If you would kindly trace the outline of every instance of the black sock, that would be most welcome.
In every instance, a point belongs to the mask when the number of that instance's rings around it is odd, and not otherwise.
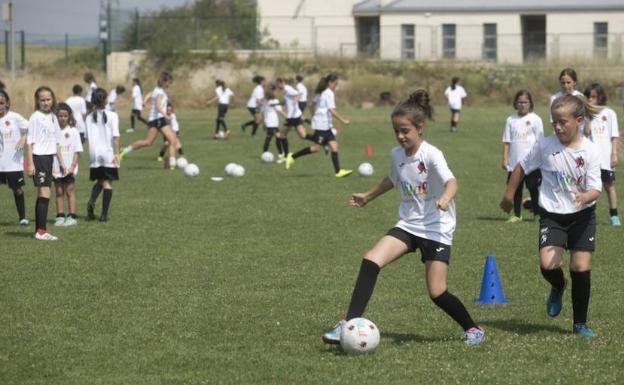
[[[102,210],[101,216],[106,217],[108,216],[108,211],[112,197],[112,189],[104,189],[103,193],[103,197]]]
[[[307,155],[312,153],[310,147],[307,147],[303,149],[294,154],[293,153],[293,158],[295,158],[295,159],[299,157]]]
[[[224,119],[221,119],[220,121],[222,126],[225,132],[226,131],[228,130],[227,127],[226,123]]]
[[[571,278],[571,291],[572,297],[573,317],[574,323],[586,323],[590,296],[591,282],[591,270],[581,272],[570,272]]]
[[[561,268],[558,268],[550,270],[540,268],[542,274],[545,279],[550,283],[552,287],[558,290],[563,290],[565,283],[563,272]]]
[[[613,209],[609,209],[609,215],[612,216],[618,216],[618,212],[617,208]]]
[[[14,191],[14,199],[18,214],[20,220],[25,219],[25,200],[23,191],[18,193]]]
[[[178,155],[182,156],[183,154],[184,156],[183,151],[182,147],[181,146],[178,150]]]
[[[162,146],[160,151],[159,154],[160,157],[164,157],[165,153],[167,150],[168,146]]]
[[[464,331],[466,331],[473,327],[477,327],[467,310],[461,301],[447,290],[439,296],[435,298],[432,298],[432,301],[445,312],[462,327]]]
[[[282,154],[285,155],[284,151],[283,150],[282,139],[280,138],[276,138],[276,146],[278,153],[278,154]],[[270,142],[270,139],[269,140]]]
[[[250,125],[255,124],[255,120],[251,120],[247,122],[246,122],[241,126],[245,128],[248,127]]]
[[[64,219],[65,215],[65,214],[61,212],[62,213],[58,213],[57,211],[56,218],[63,217]]]
[[[77,215],[74,213],[69,213],[69,217],[74,218],[72,219],[77,219]]]
[[[339,160],[338,156],[338,152],[331,151],[331,158],[335,173],[338,173],[340,170]]]
[[[364,259],[362,261],[360,270],[356,281],[347,313],[345,319],[348,320],[359,317],[363,314],[365,309],[372,294],[376,283],[377,277],[380,271],[380,267],[375,263],[369,260]]]
[[[272,137],[270,136],[266,136],[265,139],[263,146],[263,152],[267,152],[269,148],[270,142]],[[278,151],[279,149],[279,144],[278,146]]]
[[[47,215],[49,202],[49,198],[38,197],[36,203],[36,211],[35,215],[36,221],[36,229],[39,230],[39,229],[46,230],[47,228]]]
[[[92,188],[91,192],[91,196],[89,202],[90,203],[94,205],[102,190],[102,186],[100,183],[96,181]]]
[[[282,138],[282,148],[284,152],[285,155],[288,155],[289,151],[289,146],[288,139],[286,138]]]
[[[218,119],[216,119],[216,123],[215,134],[218,134],[220,127],[220,120]]]
[[[252,125],[252,131],[251,135],[254,136],[256,135],[256,131],[257,131],[259,125],[254,121]]]
[[[513,201],[514,209],[514,215],[517,217],[521,217],[522,203],[523,183],[522,180],[515,192]]]

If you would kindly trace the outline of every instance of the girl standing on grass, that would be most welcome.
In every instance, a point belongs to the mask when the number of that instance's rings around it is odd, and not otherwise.
[[[26,227],[29,223],[25,216],[25,201],[23,188],[24,184],[24,160],[23,149],[26,143],[28,128],[28,121],[19,114],[10,110],[10,99],[8,93],[0,88],[0,184],[7,184],[12,191],[19,218],[19,224]]]
[[[227,113],[231,99],[234,94],[231,89],[229,89],[224,81],[217,79],[216,82],[216,87],[215,91],[216,95],[207,102],[207,104],[211,104],[218,100],[217,109],[217,115],[215,132],[212,139],[219,139],[219,132],[222,125],[223,128],[223,138],[229,138],[230,132],[227,127],[225,120],[225,117]]]
[[[35,92],[35,111],[31,116],[28,123],[28,135],[27,139],[28,151],[28,163],[27,174],[33,177],[34,184],[37,189],[37,196],[35,217],[36,223],[35,239],[40,240],[53,241],[59,238],[47,232],[47,217],[50,194],[50,188],[52,181],[52,171],[55,154],[58,160],[61,174],[65,174],[66,167],[62,158],[59,145],[60,135],[60,128],[54,111],[56,107],[56,100],[53,92],[48,86],[40,86]]]
[[[428,292],[432,301],[459,324],[464,331],[464,342],[470,345],[479,344],[486,338],[483,328],[477,326],[460,300],[447,290],[447,274],[450,260],[452,239],[456,223],[454,197],[457,190],[456,179],[448,167],[442,152],[422,138],[427,121],[433,117],[428,93],[424,90],[418,90],[394,108],[391,116],[395,137],[399,144],[391,153],[391,166],[389,175],[366,193],[353,193],[350,202],[352,206],[360,208],[396,186],[400,186],[401,194],[398,223],[364,256],[344,321],[340,321],[335,328],[323,335],[323,342],[330,344],[339,344],[341,328],[345,321],[362,316],[373,292],[379,272],[384,267],[408,253],[420,250],[421,260],[425,266],[425,279]]]
[[[600,165],[600,151],[598,147],[579,132],[579,127],[586,117],[590,118],[599,111],[574,95],[564,95],[553,102],[551,109],[555,134],[541,139],[536,143],[526,157],[515,166],[500,205],[505,212],[509,212],[513,206],[513,196],[524,175],[540,168],[542,175],[539,197],[540,214],[539,245],[540,268],[542,275],[552,287],[546,304],[547,314],[555,318],[561,311],[563,294],[566,284],[562,268],[564,250],[570,250],[570,262],[569,266],[572,285],[573,332],[586,337],[592,337],[596,335],[587,325],[587,315],[590,295],[591,255],[595,248],[595,202],[601,192]]]
[[[577,74],[575,70],[571,68],[565,68],[559,73],[559,78],[560,90],[558,91],[550,97],[550,106],[552,106],[553,102],[557,99],[565,95],[582,96],[584,95],[576,89],[577,83]],[[551,113],[550,118],[550,122],[553,123],[553,118]],[[583,132],[584,122],[581,126],[581,132]]]
[[[450,132],[456,132],[458,129],[457,125],[459,121],[461,109],[463,103],[463,99],[467,97],[467,94],[465,90],[460,84],[460,77],[453,77],[452,80],[451,85],[447,87],[444,93],[446,99],[451,112]]]
[[[72,113],[75,123],[75,127],[78,131],[80,135],[81,140],[84,144],[85,136],[85,124],[84,119],[87,113],[87,105],[85,99],[81,95],[83,90],[80,85],[77,84],[73,86],[72,91],[73,95],[64,102],[72,108]]]
[[[92,98],[92,94],[93,92],[97,87],[95,76],[90,72],[86,72],[83,77],[84,82],[87,84],[87,87],[84,99],[86,100],[88,109],[90,110],[91,108]]]
[[[79,132],[75,127],[75,121],[73,116],[71,107],[65,103],[58,103],[56,110],[56,114],[60,129],[60,136],[59,143],[61,155],[66,166],[64,174],[61,169],[59,162],[55,160],[53,166],[53,173],[56,196],[56,207],[57,213],[55,222],[55,226],[72,226],[77,224],[75,186],[75,178],[78,173],[78,162],[79,156],[83,149],[82,143]],[[65,217],[64,202],[65,195],[67,197],[69,214]]]
[[[503,169],[507,170],[508,174],[507,183],[516,164],[526,156],[533,146],[543,135],[543,124],[541,118],[533,112],[534,105],[531,94],[525,90],[521,90],[516,93],[513,106],[517,110],[514,114],[507,118],[502,138],[503,146],[503,156],[501,164]],[[507,222],[512,223],[521,222],[522,198],[523,183],[525,184],[530,194],[534,217],[538,218],[538,207],[539,186],[541,175],[539,170],[536,170],[525,177],[518,187],[515,192],[513,201],[514,207],[514,214],[510,216]]]
[[[169,144],[169,167],[174,170],[176,166],[175,153],[177,145],[176,135],[172,130],[168,122],[171,116],[167,113],[168,97],[166,91],[173,81],[173,77],[167,72],[162,72],[157,85],[150,94],[151,108],[148,120],[148,131],[147,135],[144,139],[136,141],[130,145],[124,148],[120,155],[120,161],[131,152],[152,145],[158,133],[161,132]]]
[[[344,124],[348,124],[349,120],[342,116],[336,109],[335,96],[334,92],[338,84],[338,76],[334,74],[330,74],[324,78],[324,81],[319,88],[323,89],[316,105],[314,115],[312,121],[312,126],[314,133],[311,139],[315,144],[305,148],[294,154],[288,153],[285,164],[287,170],[291,168],[297,158],[299,157],[318,152],[322,146],[328,145],[331,150],[331,158],[334,169],[335,176],[339,178],[345,177],[351,174],[353,170],[342,169],[340,168],[338,156],[338,144],[332,129],[332,119],[335,117]],[[287,147],[283,149],[287,152]]]
[[[617,147],[619,136],[618,120],[615,111],[606,106],[607,102],[607,95],[604,89],[600,84],[595,83],[584,90],[584,94],[587,98],[590,104],[598,106],[602,108],[591,121],[591,124],[585,126],[586,133],[592,142],[596,143],[600,149],[601,157],[601,179],[607,194],[609,205],[609,213],[611,226],[621,226],[621,222],[618,215],[617,204],[617,197],[614,183],[615,179],[614,169],[618,162]]]
[[[109,93],[107,102],[106,107],[107,110],[115,112],[116,110],[116,103],[119,97],[119,95],[123,94],[125,91],[125,87],[122,85],[118,85]]]
[[[183,155],[183,151],[182,144],[179,137],[180,135],[180,131],[179,124],[176,117],[174,107],[171,103],[168,103],[167,108],[167,112],[170,117],[169,123],[172,129],[176,136],[177,143],[176,145],[177,153],[181,158]],[[158,159],[159,162],[162,161],[169,144],[166,139],[161,147]]]
[[[118,170],[120,165],[119,152],[119,119],[117,113],[105,110],[107,94],[103,88],[97,88],[93,96],[94,111],[87,117],[86,122],[87,135],[89,142],[90,174],[90,180],[95,182],[92,188],[90,198],[87,205],[87,217],[90,221],[95,219],[95,204],[99,194],[103,191],[102,211],[99,218],[99,222],[107,222],[109,209],[112,198],[112,182],[119,179]]]
[[[252,131],[251,136],[254,138],[260,121],[260,107],[265,96],[264,94],[265,78],[257,74],[252,80],[256,85],[247,103],[247,108],[253,119],[241,125],[241,128],[244,133],[247,127],[251,125],[252,127]]]
[[[286,116],[281,107],[280,103],[275,94],[277,88],[275,84],[269,84],[266,91],[266,98],[262,108],[263,119],[266,135],[263,147],[263,152],[267,152],[269,149],[270,143],[273,137],[278,133],[279,127],[279,113],[286,117]],[[278,153],[278,158],[285,159],[279,138],[276,138],[276,142]]]
[[[125,131],[130,133],[135,131],[135,121],[138,120],[148,125],[148,121],[144,119],[141,115],[142,110],[143,106],[143,98],[141,84],[140,79],[136,78],[132,79],[133,84],[131,97],[132,99],[132,107],[130,119],[131,123],[130,128]]]

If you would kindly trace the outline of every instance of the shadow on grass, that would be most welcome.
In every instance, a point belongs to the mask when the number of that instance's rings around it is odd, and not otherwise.
[[[570,330],[558,326],[546,324],[531,323],[531,322],[525,320],[505,319],[501,319],[497,320],[482,321],[483,326],[488,326],[509,332],[525,335],[537,333],[544,331],[562,334],[569,334]]]
[[[34,237],[33,236],[32,232],[27,232],[11,231],[7,231],[9,232],[5,232],[5,235],[13,237],[30,238]]]
[[[416,334],[408,333],[382,332],[382,338],[387,338],[391,339],[393,344],[399,345],[411,342],[421,343],[434,342],[441,342],[449,340],[449,336],[425,336]]]
[[[496,216],[497,217],[491,216],[477,216],[476,219],[479,220],[486,221],[490,221],[503,222],[507,220],[509,218]]]

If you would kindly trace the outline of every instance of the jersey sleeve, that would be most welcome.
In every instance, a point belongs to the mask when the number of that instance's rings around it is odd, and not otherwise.
[[[27,130],[27,144],[31,145],[34,144],[35,138],[34,139],[36,128],[36,123],[35,114],[33,113],[30,117],[28,121]]]
[[[525,174],[529,174],[534,171],[540,168],[542,163],[541,148],[543,141],[539,139],[532,147],[528,154],[522,159],[519,163],[523,170]]]
[[[399,179],[398,168],[396,164],[395,156],[393,151],[391,154],[391,160],[388,174],[388,178],[395,187],[399,182]]]
[[[601,169],[600,167],[601,163],[600,158],[600,151],[598,146],[592,144],[592,148],[590,152],[591,156],[591,160],[587,169],[586,180],[586,187],[587,191],[593,189],[598,191],[602,191]]]
[[[334,109],[336,108],[335,99],[335,94],[332,92],[328,92],[326,95],[326,104],[328,109]]]
[[[617,114],[613,111],[611,114],[610,125],[609,130],[611,139],[612,138],[616,138],[620,136],[619,133]]]
[[[511,119],[509,118],[507,118],[503,132],[502,138],[502,142],[505,143],[511,143]]]
[[[15,115],[15,120],[17,124],[17,126],[22,136],[27,135],[28,133],[28,120],[25,119],[22,115],[18,114]]]
[[[119,118],[117,113],[113,112],[108,114],[110,119],[113,137],[120,137],[119,126]]]
[[[432,152],[431,157],[430,167],[439,175],[441,179],[443,184],[446,184],[450,180],[455,178],[453,174],[449,168],[447,163],[441,151],[437,150]]]
[[[542,119],[536,114],[535,113],[534,131],[535,139],[539,141],[540,139],[544,137],[544,131]]]
[[[80,137],[80,135],[77,130],[74,129],[72,132],[72,143],[73,151],[76,152],[83,152],[83,146]]]

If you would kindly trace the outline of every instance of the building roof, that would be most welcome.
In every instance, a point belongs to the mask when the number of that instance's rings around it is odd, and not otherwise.
[[[473,0],[469,1],[461,0],[438,0],[434,2],[421,0],[396,0],[392,1],[372,0],[364,0],[354,5],[353,12],[354,16],[377,15],[388,13],[409,12],[519,12],[572,11],[584,12],[591,11],[604,11],[617,10],[624,11],[624,1],[620,0],[544,0]]]

